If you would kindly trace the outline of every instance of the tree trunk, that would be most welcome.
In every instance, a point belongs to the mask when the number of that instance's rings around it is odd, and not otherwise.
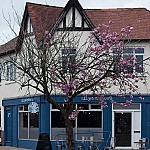
[[[65,118],[66,130],[66,138],[67,146],[67,150],[75,150],[74,142],[73,129],[73,121],[68,118]]]

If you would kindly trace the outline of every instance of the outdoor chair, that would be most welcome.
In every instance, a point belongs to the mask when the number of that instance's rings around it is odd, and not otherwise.
[[[107,147],[106,146],[104,150],[115,150],[115,144],[116,140],[115,142],[115,137],[111,137],[110,144],[111,145]]]
[[[147,138],[142,138],[142,139],[138,141],[140,141],[139,150],[147,150],[149,145],[149,139]]]

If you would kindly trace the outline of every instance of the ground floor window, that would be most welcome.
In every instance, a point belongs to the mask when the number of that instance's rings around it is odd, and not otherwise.
[[[77,118],[73,122],[74,131],[74,135],[76,139],[77,140],[81,140],[85,133],[86,136],[86,134],[91,132],[91,133],[95,132],[102,131],[102,111],[101,106],[100,106],[96,104],[75,104],[74,108],[78,108],[81,107],[84,109],[80,111]],[[65,127],[65,123],[63,118],[59,110],[57,109],[53,109],[52,105],[51,107],[51,139],[55,139],[56,136],[60,134],[62,134],[61,138],[62,138],[63,141],[65,138],[65,131],[66,133]],[[97,134],[97,138],[99,138],[103,135],[101,133]],[[64,133],[64,137],[63,135]]]
[[[29,112],[28,107],[28,105],[20,105],[19,108],[19,139],[38,139],[39,133],[39,114],[38,112],[34,113]]]

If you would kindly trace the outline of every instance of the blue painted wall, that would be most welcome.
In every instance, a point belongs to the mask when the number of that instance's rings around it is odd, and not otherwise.
[[[9,143],[8,144],[5,138],[5,144],[8,145],[18,147],[30,148],[34,150],[36,147],[37,141],[39,140],[18,140],[18,105],[23,104],[29,104],[30,102],[30,97],[22,97],[24,98],[10,99],[3,100],[2,104],[4,107],[4,114],[5,118],[4,122],[5,136],[6,138],[7,131],[6,133],[7,128],[6,123],[7,125],[7,119],[6,119],[8,114],[6,112],[10,110],[11,114],[10,131],[11,129],[10,138],[11,142]],[[40,96],[37,96],[33,97],[33,101],[39,103],[40,107],[39,108],[39,134],[42,133],[50,133],[50,104],[45,100],[44,96],[38,95]],[[148,95],[144,95],[145,100],[143,101],[140,100],[138,95],[134,97],[134,102],[137,102],[142,104],[141,106],[142,112],[141,110],[141,115],[142,121],[141,119],[142,133],[142,137],[148,137],[150,140],[150,96]],[[110,131],[111,133],[112,127],[112,106],[110,102],[108,102],[108,108],[104,108],[103,111],[103,130],[106,131]],[[98,102],[95,100],[91,100],[93,101],[86,100],[83,96],[79,96],[74,99],[75,104],[76,103],[93,103]],[[53,96],[54,99],[58,102],[64,102],[65,96],[63,95],[59,95],[61,96]],[[126,100],[124,99],[118,99],[118,97],[114,96],[113,95],[113,99],[116,101],[120,102],[124,102]],[[53,141],[52,143],[53,147],[55,143]],[[126,98],[129,99],[129,97]],[[25,100],[28,99],[27,101]]]

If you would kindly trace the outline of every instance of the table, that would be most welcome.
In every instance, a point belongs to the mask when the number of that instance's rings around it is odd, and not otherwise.
[[[141,147],[142,148],[146,148],[146,146],[145,146],[147,143],[147,141],[142,139],[138,140],[140,141],[136,141],[133,143],[138,144],[140,150]]]

